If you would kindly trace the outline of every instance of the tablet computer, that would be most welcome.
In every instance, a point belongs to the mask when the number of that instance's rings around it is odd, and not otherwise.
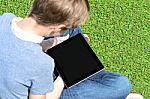
[[[55,63],[55,67],[57,71],[62,78],[64,82],[66,87],[69,88],[75,85],[80,83],[82,81],[101,71],[104,67],[94,52],[86,41],[82,35],[80,33],[76,35],[61,43],[53,47],[47,51],[47,54],[51,56],[54,59]]]

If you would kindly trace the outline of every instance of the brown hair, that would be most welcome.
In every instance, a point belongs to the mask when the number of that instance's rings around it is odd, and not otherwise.
[[[47,26],[47,25],[56,24],[64,24],[68,27],[75,27],[82,24],[84,22],[88,19],[90,8],[88,1],[89,0],[34,0],[32,8],[30,14],[29,12],[29,17],[33,17],[36,21],[39,24]]]

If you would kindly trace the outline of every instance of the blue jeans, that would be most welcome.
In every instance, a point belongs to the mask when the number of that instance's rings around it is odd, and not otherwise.
[[[131,88],[130,83],[127,77],[124,76],[118,73],[113,73],[107,72],[103,70],[104,71],[102,71],[95,75],[80,83],[68,89],[64,89],[60,98],[61,99],[125,99],[125,98],[130,92]]]
[[[129,94],[131,90],[131,86],[130,82],[127,77],[124,76],[118,73],[112,73],[102,70],[102,71],[93,76],[82,82],[68,89],[64,89],[60,98],[61,99],[125,99],[125,97]],[[82,33],[80,27],[77,28],[73,30],[73,29],[68,30],[68,33],[72,36],[73,36],[78,33]]]

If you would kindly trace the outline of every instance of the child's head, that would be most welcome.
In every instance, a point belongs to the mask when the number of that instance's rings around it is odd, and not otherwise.
[[[63,24],[67,27],[75,27],[82,24],[84,22],[88,19],[90,7],[89,6],[88,0],[34,0],[33,5],[29,14],[29,17],[33,17],[36,21],[37,23],[41,25],[48,26],[54,24]]]

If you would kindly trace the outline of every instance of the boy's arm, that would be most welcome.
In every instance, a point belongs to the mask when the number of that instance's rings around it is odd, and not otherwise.
[[[54,82],[54,90],[53,91],[48,93],[44,95],[35,95],[31,94],[29,95],[29,99],[59,99],[60,96],[62,92],[64,87],[64,83],[61,77],[59,75],[56,80]]]
[[[36,95],[30,94],[29,97],[29,99],[46,99],[46,95]]]
[[[54,82],[54,90],[51,92],[46,94],[46,99],[60,99],[58,98],[60,97],[64,87],[64,83],[61,77],[59,75],[56,80]],[[52,97],[53,97],[54,98],[52,98]]]

